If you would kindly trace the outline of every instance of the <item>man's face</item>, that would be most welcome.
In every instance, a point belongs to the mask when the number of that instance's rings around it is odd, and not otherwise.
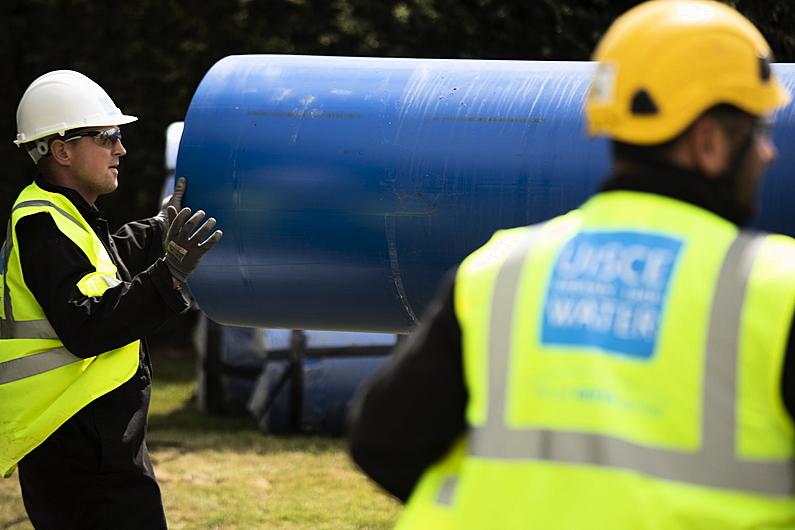
[[[85,196],[97,196],[113,192],[118,186],[119,165],[120,157],[125,155],[126,151],[120,139],[112,146],[110,140],[100,141],[89,135],[67,142],[73,161],[71,168],[73,178],[81,188],[80,192]],[[113,127],[101,127],[99,128],[87,128],[68,132],[67,136],[82,132],[113,129]]]

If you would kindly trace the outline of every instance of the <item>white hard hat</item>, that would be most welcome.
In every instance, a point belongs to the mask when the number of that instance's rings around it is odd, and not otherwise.
[[[25,143],[36,141],[36,149],[28,150],[35,163],[49,151],[48,138],[55,134],[64,135],[67,130],[78,128],[122,125],[136,121],[137,117],[124,115],[107,94],[98,84],[79,72],[68,70],[58,70],[46,74],[33,81],[23,95],[17,110],[18,135],[14,143],[18,146]]]

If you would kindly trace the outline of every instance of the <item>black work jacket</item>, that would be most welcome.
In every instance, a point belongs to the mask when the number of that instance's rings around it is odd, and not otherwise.
[[[173,288],[172,277],[165,262],[161,259],[163,234],[161,225],[152,218],[126,224],[112,236],[101,211],[90,205],[74,190],[53,185],[38,175],[35,183],[44,190],[61,194],[70,200],[99,237],[118,270],[121,284],[106,291],[102,297],[86,297],[77,289],[78,280],[95,270],[82,250],[58,229],[50,214],[42,212],[25,217],[17,221],[16,232],[22,271],[26,284],[43,310],[48,320],[66,348],[76,356],[86,358],[118,348],[136,340],[141,340],[141,359],[149,363],[145,336],[154,331],[171,317],[187,309],[187,303],[180,291]]]
[[[139,368],[129,380],[81,409],[19,463],[19,476],[26,508],[33,523],[43,528],[166,528],[160,493],[145,443],[146,425],[151,392],[151,364],[145,336],[154,331],[169,318],[187,308],[187,302],[173,286],[171,275],[163,259],[163,229],[154,218],[126,224],[112,236],[101,212],[87,202],[74,190],[52,185],[37,176],[36,182],[42,189],[61,194],[70,200],[99,237],[117,268],[121,284],[108,289],[101,297],[85,297],[77,287],[78,281],[95,270],[82,250],[58,229],[50,214],[43,211],[18,220],[15,228],[24,279],[61,341],[77,357],[92,357],[140,339]],[[116,518],[109,527],[109,517]]]
[[[349,424],[349,446],[352,458],[366,474],[390,493],[405,502],[425,469],[445,454],[454,440],[466,430],[465,412],[467,403],[467,392],[463,374],[460,327],[454,309],[454,269],[448,273],[421,321],[422,325],[413,339],[398,346],[390,364],[372,379],[352,409]],[[710,211],[736,223],[735,210],[725,204],[720,193],[716,193],[700,179],[685,171],[666,167],[664,175],[654,176],[621,175],[610,178],[601,191],[623,190],[654,193],[690,203]],[[795,377],[795,343],[791,331],[787,349],[782,385],[783,398],[790,415],[795,417],[795,391],[787,382]]]

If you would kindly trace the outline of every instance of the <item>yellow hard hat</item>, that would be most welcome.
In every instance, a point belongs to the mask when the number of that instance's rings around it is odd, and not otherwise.
[[[790,94],[773,76],[770,69],[772,55],[769,45],[753,24],[735,10],[719,2],[706,0],[653,0],[635,7],[617,19],[597,45],[593,59],[599,62],[585,109],[589,132],[593,136],[604,136],[630,144],[651,145],[663,143],[676,137],[708,109],[720,104],[729,104],[755,116],[766,116],[789,102]]]

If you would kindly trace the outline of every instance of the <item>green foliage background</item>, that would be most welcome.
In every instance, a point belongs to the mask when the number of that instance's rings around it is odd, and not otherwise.
[[[164,174],[165,130],[170,122],[183,120],[194,92],[207,70],[220,59],[231,54],[282,54],[542,60],[587,60],[597,39],[617,16],[639,2],[631,0],[136,0],[128,2],[113,0],[3,0],[0,6],[0,158],[4,162],[0,182],[0,218],[6,219],[17,193],[33,178],[36,169],[27,155],[11,143],[16,136],[15,109],[26,87],[38,76],[55,69],[75,69],[99,83],[125,113],[139,116],[139,121],[126,127],[124,143],[129,153],[122,161],[119,191],[98,200],[113,226],[155,213]],[[751,19],[764,32],[780,62],[795,62],[795,3],[790,0],[737,0],[729,3]]]

